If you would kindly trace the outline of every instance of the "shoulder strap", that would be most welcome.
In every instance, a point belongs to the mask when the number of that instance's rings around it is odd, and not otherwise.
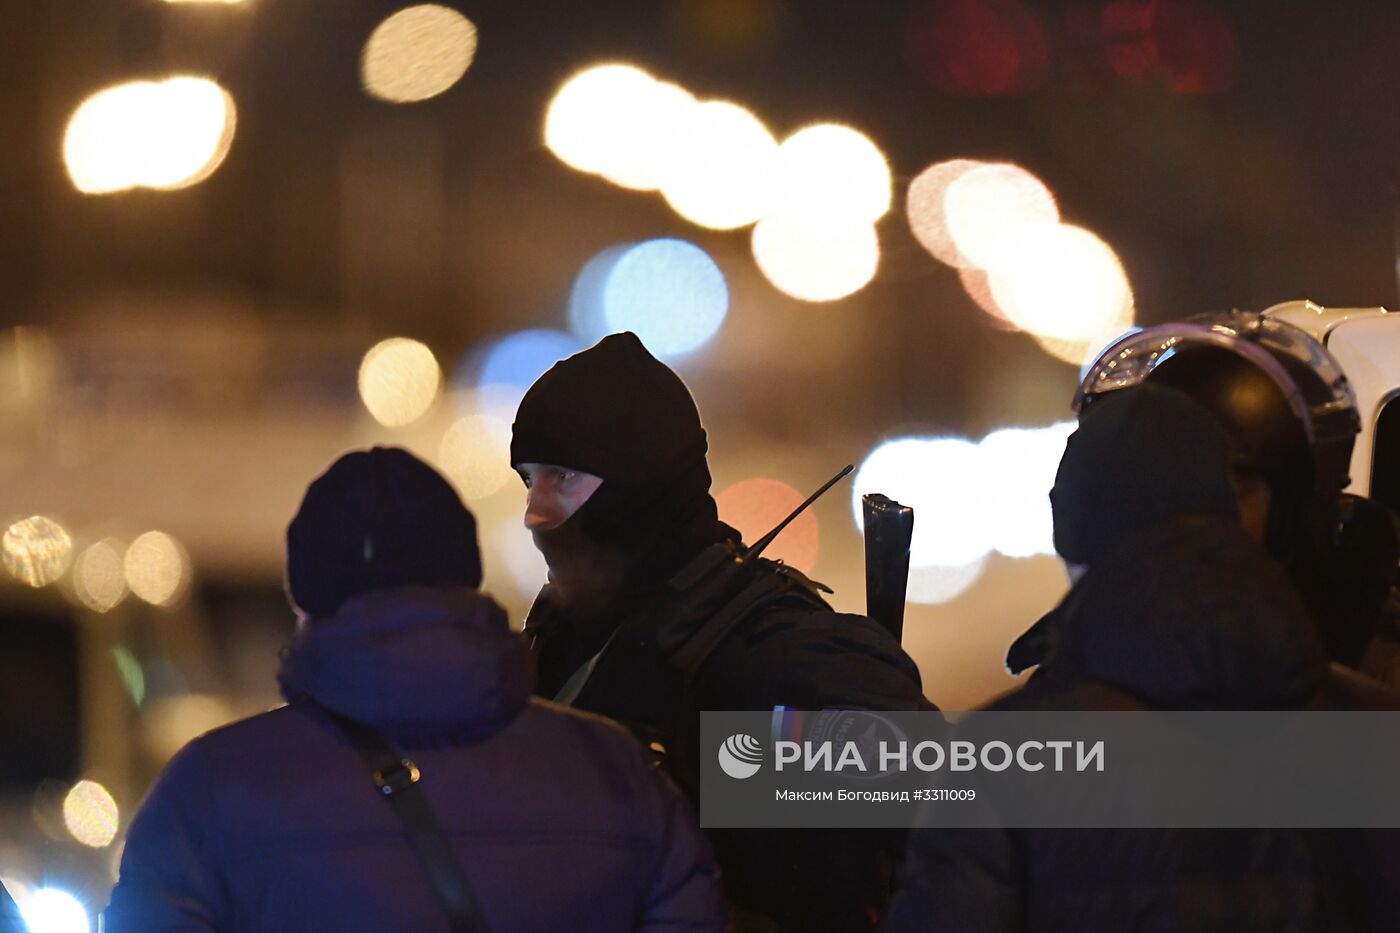
[[[410,845],[427,874],[432,887],[454,933],[489,933],[490,928],[481,907],[448,837],[419,786],[420,771],[413,761],[399,755],[376,729],[319,706],[319,710],[339,728],[369,768],[377,789],[400,819],[408,833]]]

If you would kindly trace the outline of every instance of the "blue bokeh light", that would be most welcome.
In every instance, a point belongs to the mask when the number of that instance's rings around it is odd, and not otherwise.
[[[577,276],[570,296],[569,311],[569,324],[573,333],[582,344],[590,346],[609,333],[604,307],[605,290],[611,273],[625,254],[638,244],[634,242],[624,242],[607,247],[596,254],[581,268]]]
[[[663,358],[677,358],[698,349],[715,335],[728,313],[729,297],[726,279],[714,260],[697,245],[678,239],[657,239],[635,244],[619,244],[599,252],[580,270],[570,301],[571,326],[582,341],[589,344],[612,332],[633,331],[654,355]]]
[[[458,368],[454,382],[459,389],[492,395],[498,405],[513,408],[532,384],[559,360],[578,352],[582,348],[577,338],[566,332],[549,329],[531,329],[508,334],[487,343],[469,355]]]

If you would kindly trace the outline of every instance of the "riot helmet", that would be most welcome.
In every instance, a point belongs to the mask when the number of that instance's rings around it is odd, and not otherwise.
[[[1231,311],[1150,327],[1126,336],[1105,349],[1089,367],[1073,402],[1077,412],[1109,393],[1148,381],[1181,389],[1214,414],[1233,439],[1233,466],[1263,478],[1271,492],[1264,543],[1277,558],[1291,565],[1311,563],[1333,550],[1340,529],[1342,491],[1347,484],[1352,448],[1360,423],[1354,395],[1339,365],[1323,345],[1293,325],[1255,313]]]

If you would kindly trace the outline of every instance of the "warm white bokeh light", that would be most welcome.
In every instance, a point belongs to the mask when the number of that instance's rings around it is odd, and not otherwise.
[[[697,102],[693,95],[676,84],[653,80],[649,85],[639,85],[635,96],[628,102],[627,119],[615,127],[606,164],[598,171],[602,176],[617,185],[635,190],[655,190],[661,186],[673,138],[683,131]]]
[[[117,833],[120,817],[118,806],[109,791],[102,784],[88,780],[83,780],[76,783],[66,796],[63,803],[63,817],[66,828],[76,841],[91,848],[103,848],[111,844]]]
[[[722,230],[735,229],[755,222],[769,211],[773,196],[778,144],[758,116],[736,104],[723,101],[705,101],[687,110],[687,118],[666,146],[660,189],[671,207],[688,221],[707,228]]]
[[[119,542],[108,539],[93,543],[81,553],[74,565],[73,586],[78,599],[86,606],[96,612],[105,613],[119,605],[127,594],[124,557],[125,551]]]
[[[938,605],[950,602],[963,594],[979,580],[987,563],[985,557],[965,565],[955,566],[934,565],[922,567],[911,567],[906,590],[906,599],[909,603],[925,605]]]
[[[752,544],[766,534],[803,502],[806,496],[791,485],[775,479],[761,477],[742,480],[727,487],[715,496],[720,519],[738,530],[747,544]],[[820,551],[820,527],[816,513],[809,508],[787,526],[763,553],[767,559],[781,560],[807,574],[814,570]]]
[[[982,518],[985,506],[981,496],[969,492],[981,488],[980,463],[977,447],[966,439],[947,437],[937,438],[909,437],[884,442],[867,456],[856,473],[853,488],[853,509],[857,526],[863,527],[862,495],[879,492],[915,510],[915,520],[910,559],[912,566],[966,567],[982,559],[992,547]]]
[[[475,25],[455,9],[436,4],[425,4],[407,7],[391,15],[377,26],[365,44],[361,59],[361,78],[365,90],[373,96],[386,101],[402,103],[422,101],[443,93],[462,78],[474,58],[478,39]]]
[[[440,445],[438,464],[466,500],[478,499],[493,495],[519,479],[510,466],[509,448],[511,435],[511,422],[486,414],[475,414],[462,417],[452,424],[444,435]]]
[[[991,544],[1001,554],[1015,558],[1053,554],[1053,529],[1049,495],[1068,436],[1076,427],[1075,422],[1064,422],[1040,428],[1009,428],[992,432],[978,443],[979,472],[982,484],[980,498],[985,505],[983,518]]]
[[[140,599],[155,606],[169,606],[178,601],[190,582],[189,560],[180,544],[169,535],[158,531],[149,531],[135,538],[127,549],[124,559],[125,583],[132,593]]]
[[[380,342],[367,352],[360,366],[358,381],[361,398],[371,415],[385,427],[401,427],[411,423],[426,413],[436,399],[442,382],[441,369],[431,350],[419,341],[396,336]]]
[[[552,100],[546,113],[544,134],[546,146],[562,161],[580,171],[597,174],[614,171],[626,177],[628,171],[623,167],[635,155],[619,151],[643,132],[637,118],[666,93],[657,91],[658,82],[642,69],[619,63],[609,63],[588,68],[574,75],[563,84]]]
[[[964,175],[986,163],[969,159],[956,159],[936,163],[928,167],[912,181],[906,194],[906,214],[912,232],[920,244],[935,258],[948,265],[958,267],[971,267],[969,261],[961,255],[949,229],[946,206],[946,194],[950,186]]]
[[[36,515],[13,523],[0,539],[0,558],[11,575],[19,581],[32,587],[43,587],[61,578],[71,563],[73,551],[72,539],[66,530],[57,522],[49,518]]]
[[[231,146],[236,126],[236,109],[231,95],[212,80],[181,75],[160,82],[140,81],[117,85],[90,96],[77,108],[68,124],[64,139],[64,159],[73,185],[86,194],[111,193],[138,187],[166,190],[188,187],[210,176],[223,161]]]
[[[1127,309],[1124,315],[1096,336],[1086,340],[1070,340],[1031,334],[1037,344],[1044,352],[1053,357],[1082,370],[1094,361],[1101,350],[1132,329],[1134,325],[1131,309]]]
[[[752,235],[753,254],[760,270],[776,288],[792,297],[809,302],[833,301],[847,296],[866,286],[873,278],[879,266],[880,248],[877,234],[873,226],[829,227],[814,226],[776,216],[763,218],[754,228]]]
[[[1046,337],[1075,341],[1091,341],[1132,317],[1133,297],[1127,276],[1116,254],[1104,241],[1085,229],[1058,223],[1020,227],[1003,241],[988,269],[992,295],[1007,319],[1026,331]]]
[[[868,137],[853,128],[838,124],[817,124],[800,130],[782,142],[777,154],[776,194],[769,213],[792,220],[836,227],[871,225],[889,211],[892,197],[891,175],[886,157]]]
[[[960,257],[976,268],[990,268],[996,258],[1000,244],[1024,226],[1053,224],[1059,221],[1058,207],[1051,192],[1037,177],[1021,167],[1006,163],[993,163],[974,167],[960,175],[948,185],[943,198],[948,231]]]

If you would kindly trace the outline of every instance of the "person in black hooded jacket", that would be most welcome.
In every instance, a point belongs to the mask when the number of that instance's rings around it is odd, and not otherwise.
[[[697,794],[699,710],[927,709],[916,666],[887,632],[864,616],[837,614],[822,598],[818,585],[781,564],[759,559],[739,568],[740,534],[719,520],[706,459],[707,441],[694,401],[679,376],[649,354],[636,335],[621,332],[553,366],[524,395],[513,428],[511,460],[529,488],[525,520],[549,566],[549,577],[524,626],[536,656],[540,695],[618,719],[652,749],[691,796]],[[732,903],[795,931],[868,930],[883,897],[878,834],[823,832],[712,833]]]
[[[1280,566],[1242,529],[1231,483],[1228,438],[1203,409],[1177,390],[1147,385],[1110,394],[1086,409],[1061,462],[1052,496],[1056,547],[1078,582],[1038,629],[1046,659],[1027,684],[985,707],[996,711],[1085,710],[1236,710],[1398,708],[1394,695],[1334,670],[1306,607]],[[1305,933],[1394,929],[1395,841],[1392,833],[1270,830],[919,830],[912,833],[905,884],[892,907],[885,930],[1101,933],[1124,931],[1248,933],[1283,930]]]
[[[413,780],[435,815],[493,931],[719,931],[726,921],[715,864],[685,800],[639,753],[632,738],[611,722],[532,698],[528,650],[496,603],[476,590],[481,576],[474,519],[441,475],[402,449],[378,448],[346,454],[311,485],[287,533],[287,586],[300,615],[298,632],[277,676],[287,705],[192,740],[165,768],[130,828],[105,923],[109,933],[258,930],[453,930],[399,818],[339,722],[347,719],[378,732],[415,765]]]

